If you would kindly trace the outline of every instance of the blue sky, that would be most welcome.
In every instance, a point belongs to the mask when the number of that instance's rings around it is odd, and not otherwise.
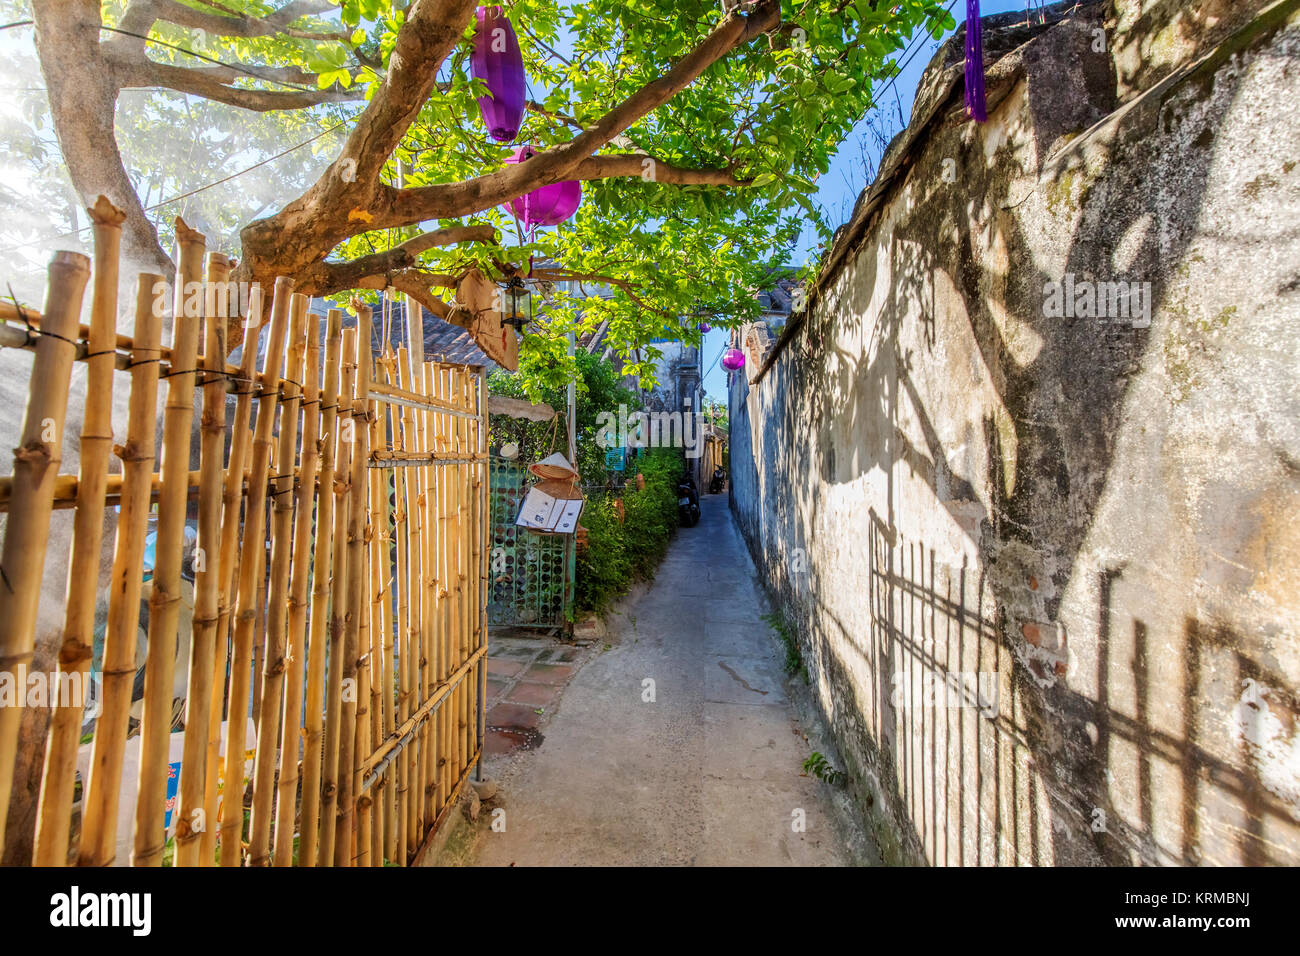
[[[858,195],[866,185],[862,165],[862,153],[865,148],[874,166],[878,164],[883,150],[872,139],[868,125],[869,117],[864,117],[841,147],[827,174],[819,179],[818,201],[832,223],[838,224],[847,218]],[[925,34],[917,34],[900,58],[909,60],[900,75],[886,91],[883,83],[876,95],[881,102],[880,111],[890,115],[886,128],[892,134],[902,128],[897,119],[900,108],[904,117],[910,117],[915,92],[923,71],[941,44]],[[723,403],[726,399],[726,374],[721,368],[719,358],[727,345],[728,331],[715,328],[704,336],[703,363],[705,367],[704,388],[709,396]],[[1036,0],[981,0],[982,16],[1041,6]],[[804,230],[794,256],[795,265],[800,265],[813,254],[818,242],[815,231],[809,227]],[[959,24],[965,20],[966,2],[957,0],[951,12]]]

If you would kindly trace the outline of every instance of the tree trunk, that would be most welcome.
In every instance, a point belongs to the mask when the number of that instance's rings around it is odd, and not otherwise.
[[[119,86],[115,68],[100,50],[100,16],[98,0],[32,0],[36,46],[46,86],[54,127],[73,186],[84,206],[90,206],[101,193],[127,215],[123,228],[124,277],[141,270],[170,276],[175,267],[159,243],[155,226],[148,220],[136,190],[127,173],[115,138],[114,119]]]

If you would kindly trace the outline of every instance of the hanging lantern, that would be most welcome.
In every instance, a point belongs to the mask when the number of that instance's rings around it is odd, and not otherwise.
[[[743,352],[735,348],[728,348],[724,353],[721,361],[722,367],[728,371],[736,371],[743,367],[745,363],[745,358]]]
[[[544,186],[511,200],[508,205],[509,211],[527,227],[548,226],[557,225],[571,217],[577,209],[581,200],[581,181],[571,180]],[[535,151],[529,145],[520,148],[506,161],[510,164],[517,164],[535,156]]]
[[[490,95],[478,98],[483,120],[492,138],[503,143],[513,142],[518,135],[524,114],[526,98],[526,83],[521,51],[512,25],[499,6],[477,8],[477,23],[471,60],[471,74],[486,84]]]
[[[530,320],[531,295],[521,277],[515,276],[509,280],[505,289],[504,303],[507,308],[507,313],[502,320],[505,324],[511,325],[521,332]]]
[[[712,327],[706,322],[702,322],[697,325],[698,330],[702,333],[708,333]]]
[[[981,123],[987,120],[982,33],[979,0],[967,0],[966,6],[965,63],[965,105],[969,116]]]

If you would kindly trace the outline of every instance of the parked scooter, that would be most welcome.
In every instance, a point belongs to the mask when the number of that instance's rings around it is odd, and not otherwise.
[[[715,468],[709,484],[709,492],[712,494],[718,494],[722,492],[725,484],[726,476],[724,469],[720,465]]]
[[[689,474],[684,474],[677,484],[677,491],[680,522],[683,527],[693,527],[697,525],[700,518],[700,508],[698,492],[694,482]]]

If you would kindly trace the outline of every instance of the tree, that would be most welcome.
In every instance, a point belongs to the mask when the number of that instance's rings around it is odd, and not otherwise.
[[[953,22],[936,0],[741,0],[725,11],[697,0],[600,0],[580,5],[551,0],[515,0],[505,6],[517,30],[533,90],[521,139],[538,152],[524,163],[506,165],[510,149],[486,140],[474,98],[485,90],[467,71],[475,5],[467,0],[341,0],[334,20],[329,0],[291,0],[279,8],[251,0],[112,0],[102,9],[98,0],[32,0],[36,42],[53,122],[72,183],[83,201],[103,192],[127,213],[125,249],[161,272],[170,266],[118,147],[113,116],[123,90],[158,87],[257,112],[355,108],[340,155],[321,177],[279,210],[243,226],[236,279],[269,284],[279,274],[294,278],[298,291],[320,296],[387,287],[408,294],[439,315],[449,315],[448,292],[471,264],[497,279],[529,273],[533,260],[549,264],[530,273],[534,280],[588,279],[618,289],[610,300],[557,295],[548,323],[533,328],[525,345],[542,349],[576,326],[607,325],[607,339],[623,356],[658,337],[691,336],[698,314],[734,321],[753,313],[753,295],[771,263],[782,259],[801,229],[800,209],[826,230],[808,197],[843,137],[871,103],[871,82],[896,71],[892,56],[920,24],[939,34]],[[500,205],[533,189],[566,179],[583,180],[586,201],[570,224],[535,238],[513,231]]]

